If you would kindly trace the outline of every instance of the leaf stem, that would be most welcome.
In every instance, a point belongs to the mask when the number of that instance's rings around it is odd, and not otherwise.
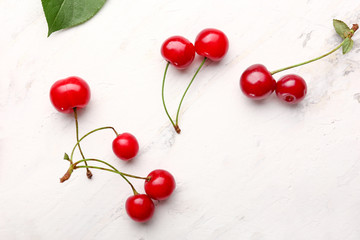
[[[180,134],[180,130],[181,131],[178,125],[178,122],[180,110],[182,103],[186,94],[193,82],[199,72],[207,59],[205,56],[204,58],[194,75],[187,87],[181,99],[177,110],[176,119],[176,123],[174,127],[178,134]]]
[[[325,57],[331,54],[340,48],[341,48],[344,43],[346,39],[342,41],[342,43],[332,50],[318,57],[301,63],[290,66],[273,71],[270,73],[273,75],[280,72],[293,68],[300,66],[316,61]]]
[[[166,67],[164,73],[162,84],[162,101],[165,112],[173,126],[175,129],[175,125],[172,119],[169,114],[165,103],[164,90],[166,76],[170,62],[167,62]]]
[[[78,143],[77,145],[79,149],[81,155],[84,160],[85,158],[85,157],[82,151],[81,147],[79,143],[79,129],[78,125],[77,108],[75,107],[73,108],[75,121],[76,129],[76,138]],[[92,174],[90,170],[88,169],[86,169],[86,174],[89,180],[90,179],[92,178]],[[87,163],[85,160],[84,162],[87,167]]]

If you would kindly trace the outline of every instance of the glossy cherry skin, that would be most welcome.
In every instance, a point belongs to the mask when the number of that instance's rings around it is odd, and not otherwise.
[[[161,49],[161,53],[164,58],[178,69],[184,69],[188,67],[193,61],[195,56],[195,48],[193,44],[188,40],[185,38],[181,36],[173,36],[169,38],[162,44]]]
[[[117,136],[113,141],[112,145],[113,151],[114,152],[116,156],[125,161],[127,161],[133,158],[137,155],[139,149],[139,145],[137,139],[132,134],[128,133],[122,133]]]
[[[240,81],[240,87],[243,93],[248,97],[257,100],[265,99],[267,97],[274,91],[276,86],[276,82],[269,71],[268,71],[264,65],[256,64],[249,67],[245,70],[241,76]]]
[[[144,186],[146,194],[152,198],[152,199],[159,200],[164,200],[168,198],[172,193],[174,190],[176,186],[175,180],[173,176],[167,171],[165,170],[159,169],[153,171],[146,177],[150,178],[150,180],[146,180]]]
[[[228,50],[229,46],[229,42],[227,36],[221,31],[216,29],[210,28],[201,31],[197,36],[195,42],[195,51],[200,55],[210,59],[213,61],[219,61],[224,58]]]
[[[289,74],[282,77],[277,81],[276,88],[276,94],[279,99],[287,103],[291,104],[295,104],[299,102],[304,99],[307,92],[307,86],[305,80],[301,77],[297,75],[293,74]]]
[[[153,202],[150,197],[145,194],[138,194],[132,196],[127,199],[125,208],[126,208],[127,213],[134,221],[141,222],[145,222],[149,220],[150,220],[154,213],[155,207]]]
[[[59,112],[68,113],[72,113],[74,108],[84,108],[88,104],[91,95],[89,85],[82,79],[76,76],[72,76],[61,80],[56,81],[52,86],[50,90],[50,99],[53,105]]]

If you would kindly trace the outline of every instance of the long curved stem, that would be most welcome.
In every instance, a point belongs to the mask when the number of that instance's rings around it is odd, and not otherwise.
[[[99,167],[93,166],[78,166],[75,168],[84,168],[88,169],[90,168],[103,170],[113,172],[118,174],[119,173],[113,170]],[[127,178],[120,174],[119,175],[123,177],[130,186],[131,187],[134,194],[135,195],[139,194],[136,190],[132,184]]]
[[[111,172],[119,174],[118,173],[118,172],[114,170],[106,168],[95,166],[91,166],[87,165],[89,166],[76,166],[76,168],[74,169],[81,168],[90,168],[102,170]]]
[[[102,163],[108,166],[118,173],[125,176],[138,179],[148,180],[148,178],[146,177],[142,177],[138,176],[125,173],[118,170],[110,164],[106,162],[99,159],[86,159],[86,161],[93,161]],[[78,166],[76,165],[82,162],[84,162],[84,160],[81,160],[74,163],[74,166]]]
[[[273,75],[280,72],[293,68],[300,66],[316,61],[325,57],[331,54],[340,48],[341,48],[345,41],[345,39],[343,42],[334,49],[318,57],[301,63],[290,66],[273,71],[270,73]]]
[[[70,157],[71,162],[73,159],[73,155],[76,148],[84,138],[93,133],[101,130],[108,129],[112,129],[117,137],[118,135],[118,134],[116,130],[113,127],[109,126],[105,126],[107,127],[103,127],[95,129],[87,133],[79,139],[78,140],[74,147],[73,147]]]
[[[173,126],[175,129],[175,125],[171,117],[168,112],[165,102],[164,91],[165,82],[166,76],[170,62],[167,62],[166,67],[164,73],[162,84],[162,101],[165,112]]]
[[[79,130],[78,123],[77,112],[77,108],[75,108],[77,107],[73,108],[75,121],[76,129],[76,137],[78,143],[79,141]],[[92,177],[92,174],[90,170],[88,169],[86,169],[86,174],[89,179],[93,178]],[[85,158],[85,157],[82,151],[80,144],[78,144],[78,147],[81,155],[84,160]],[[84,162],[87,167],[87,163],[85,160]]]
[[[134,195],[137,195],[138,193],[131,182],[128,180],[126,176],[140,178],[140,179],[144,179],[146,180],[148,178],[144,178],[131,175],[127,174],[124,173],[119,171],[114,167],[106,162],[98,159],[83,159],[73,164],[73,169],[80,168],[85,168],[87,169],[91,168],[103,170],[113,172],[118,174],[129,184],[133,191]],[[78,166],[76,165],[82,162],[86,162],[83,160],[89,161],[93,161],[102,163],[107,165],[108,166],[114,170],[99,167],[95,166]]]
[[[178,125],[178,122],[180,110],[181,106],[186,94],[193,82],[198,73],[204,64],[207,58],[205,57],[198,68],[190,82],[187,87],[180,101],[177,111],[176,120],[175,129],[179,129],[177,131],[177,133],[181,133],[179,132],[181,131]]]

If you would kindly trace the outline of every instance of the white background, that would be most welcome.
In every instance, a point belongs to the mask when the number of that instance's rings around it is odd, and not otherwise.
[[[239,87],[239,76],[249,65],[262,62],[270,71],[321,55],[342,42],[333,29],[332,18],[342,19],[350,25],[360,21],[360,3],[356,0],[311,0],[291,1],[287,0],[219,1],[214,0],[152,1],[108,0],[101,11],[87,23],[71,29],[57,32],[47,38],[47,26],[40,0],[1,0],[0,8],[0,239],[134,239],[138,240],[163,239],[336,240],[360,240],[360,55],[360,32],[354,35],[354,49],[345,56],[339,51],[321,61],[285,72],[301,75],[308,83],[308,94],[305,100],[296,106],[283,105],[274,95],[262,102],[252,102],[242,94]],[[97,127],[112,125],[120,132],[130,132],[138,138],[140,145],[139,156],[128,164],[117,159],[110,148],[114,133],[104,131],[91,136],[82,144],[85,155],[106,160],[124,172],[145,176],[154,169],[161,168],[169,171],[176,177],[177,187],[171,198],[164,202],[157,203],[154,218],[146,224],[134,223],[127,215],[124,208],[125,201],[133,192],[118,175],[94,170],[93,180],[88,180],[83,169],[76,170],[67,182],[60,184],[58,179],[67,171],[68,163],[62,159],[64,152],[69,153],[75,143],[75,127],[73,117],[57,112],[49,101],[49,89],[55,81],[72,75],[81,76],[91,86],[92,96],[89,106],[79,113],[80,131],[81,135]],[[160,55],[160,46],[164,40],[173,35],[181,35],[193,41],[200,30],[209,27],[217,28],[226,33],[231,43],[227,56],[219,63],[207,62],[192,86],[183,104],[180,119],[181,135],[175,134],[161,106],[161,80],[166,63]],[[202,59],[198,56],[189,69],[184,71],[169,68],[165,94],[170,112],[174,115],[182,93]],[[133,180],[138,192],[143,192],[143,181]]]

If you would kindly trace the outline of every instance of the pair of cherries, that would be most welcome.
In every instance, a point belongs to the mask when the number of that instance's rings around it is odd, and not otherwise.
[[[133,159],[138,154],[139,146],[137,139],[132,134],[128,133],[118,134],[113,127],[104,127],[95,129],[87,133],[81,138],[79,138],[78,127],[77,110],[86,107],[90,100],[91,95],[89,85],[82,79],[78,77],[71,77],[54,82],[50,91],[50,99],[54,107],[59,111],[63,113],[74,113],[76,128],[77,143],[74,147],[70,157],[66,153],[64,159],[70,161],[70,166],[66,174],[59,180],[63,182],[70,178],[73,170],[80,168],[86,168],[88,178],[92,178],[92,174],[90,168],[108,171],[121,175],[130,185],[135,195],[129,197],[126,202],[126,210],[129,216],[134,220],[140,222],[148,221],[153,215],[155,207],[152,199],[157,200],[164,200],[168,198],[174,190],[176,185],[174,177],[168,171],[160,169],[155,170],[149,173],[147,177],[141,177],[121,172],[107,162],[98,159],[86,158],[80,146],[80,142],[89,135],[97,131],[108,129],[113,130],[116,136],[112,143],[112,149],[116,156],[125,161]],[[144,187],[146,194],[139,194],[127,178],[128,177],[145,180]],[[77,146],[83,159],[73,163],[73,153]],[[107,168],[87,165],[89,161],[104,164]],[[86,165],[78,165],[83,162]]]
[[[171,63],[175,67],[179,69],[184,69],[191,65],[195,57],[195,52],[199,55],[207,58],[213,61],[220,61],[224,57],[227,52],[229,47],[229,43],[227,38],[225,34],[221,31],[213,28],[208,28],[201,31],[197,36],[195,40],[195,45],[187,39],[181,36],[173,36],[164,41],[161,47],[161,53],[165,60]]]
[[[333,19],[333,25],[336,32],[343,40],[339,45],[330,51],[318,57],[293,65],[270,72],[266,68],[264,65],[256,64],[249,67],[244,71],[240,78],[240,87],[243,93],[248,97],[257,100],[261,100],[267,98],[271,93],[275,91],[278,98],[284,102],[292,104],[295,104],[304,99],[307,91],[307,85],[303,78],[297,75],[293,74],[286,75],[282,77],[276,82],[273,77],[274,74],[317,61],[333,53],[342,47],[342,53],[345,54],[351,50],[354,44],[352,38],[354,34],[359,28],[358,24],[353,24],[351,28],[341,20]]]
[[[167,62],[162,83],[162,100],[165,112],[178,135],[181,131],[178,124],[181,105],[187,92],[195,78],[207,59],[214,61],[219,61],[225,57],[229,47],[229,42],[227,37],[222,31],[212,28],[208,28],[201,31],[197,36],[195,40],[195,44],[193,44],[187,39],[181,36],[173,36],[164,41],[161,47],[161,54]],[[184,69],[190,66],[195,57],[195,52],[199,55],[205,57],[196,71],[194,75],[183,94],[177,110],[176,119],[173,120],[166,107],[164,96],[164,87],[167,70],[170,64],[179,69]]]
[[[295,104],[299,102],[304,99],[307,91],[307,87],[306,83],[303,78],[297,75],[293,74],[289,74],[282,77],[276,82],[273,77],[273,73],[269,72],[265,66],[261,64],[254,64],[246,69],[243,73],[240,78],[240,87],[243,93],[248,97],[255,100],[261,100],[266,98],[272,94],[275,91],[278,98],[282,101],[291,104]]]
[[[152,200],[158,200],[160,201],[165,200],[170,197],[176,186],[175,179],[167,170],[158,169],[153,171],[149,174],[145,180],[144,187],[146,194],[135,194],[127,199],[126,204],[126,209],[127,213],[134,221],[141,222],[145,222],[151,219],[154,213],[155,206]]]

